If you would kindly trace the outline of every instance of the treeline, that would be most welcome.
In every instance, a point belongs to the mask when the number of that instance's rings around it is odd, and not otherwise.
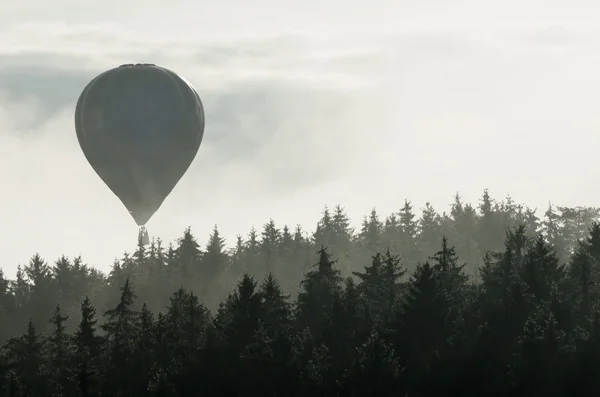
[[[399,257],[387,251],[373,256],[370,264],[346,279],[326,249],[318,250],[318,260],[301,282],[297,299],[292,302],[271,274],[258,284],[252,276],[245,274],[213,315],[194,293],[181,288],[170,295],[166,308],[154,315],[144,303],[138,310],[134,284],[126,278],[114,305],[100,316],[87,296],[79,306],[80,319],[74,332],[67,333],[65,324],[69,319],[58,305],[48,320],[37,325],[30,319],[23,335],[9,340],[0,351],[0,396],[9,396],[435,396],[442,395],[481,396],[591,396],[600,393],[600,226],[594,223],[586,240],[579,243],[569,263],[561,265],[551,245],[542,237],[530,238],[522,226],[507,232],[503,251],[488,254],[481,269],[481,283],[470,283],[454,249],[442,238],[440,249],[428,261],[418,264],[408,279]],[[50,325],[45,336],[38,329]]]
[[[107,276],[76,259],[61,257],[51,266],[36,254],[10,281],[0,276],[0,336],[5,342],[0,355],[0,396],[75,396],[302,395],[432,395],[454,392],[466,395],[545,395],[582,390],[600,391],[596,384],[599,360],[600,234],[597,208],[549,208],[542,220],[533,211],[508,199],[497,203],[485,192],[477,209],[456,199],[448,214],[438,213],[427,204],[418,220],[409,202],[398,212],[381,220],[375,210],[364,221],[360,231],[353,231],[343,208],[326,209],[311,237],[299,228],[292,230],[269,221],[260,234],[255,230],[228,250],[216,227],[203,250],[188,228],[181,239],[163,249],[160,239],[115,262]]]
[[[196,294],[208,308],[214,311],[235,285],[241,274],[248,273],[260,280],[270,273],[278,279],[285,291],[295,298],[300,282],[316,260],[315,252],[322,246],[326,247],[336,260],[343,276],[352,276],[352,272],[360,271],[375,253],[387,250],[400,256],[404,267],[410,272],[438,249],[442,237],[446,237],[464,263],[466,275],[476,280],[486,252],[503,250],[505,231],[520,225],[525,225],[527,235],[533,237],[540,233],[555,250],[561,263],[567,262],[578,241],[585,237],[592,222],[600,218],[600,209],[587,207],[570,208],[550,206],[541,219],[536,216],[536,211],[507,198],[501,201],[493,200],[485,190],[477,206],[465,203],[456,195],[448,213],[438,212],[426,203],[419,218],[407,200],[398,212],[382,217],[374,210],[365,217],[359,230],[353,230],[350,220],[341,206],[325,210],[311,235],[299,228],[279,227],[270,219],[260,231],[252,229],[246,237],[238,236],[232,247],[227,247],[216,226],[205,246],[200,245],[189,228],[177,242],[165,246],[158,238],[148,247],[138,245],[136,250],[115,261],[110,271],[105,274],[84,263],[81,257],[69,258],[64,256],[49,264],[36,253],[26,265],[19,267],[15,280],[8,280],[0,273],[0,344],[9,337],[23,333],[29,319],[33,319],[42,333],[48,331],[47,317],[58,303],[68,316],[67,329],[72,332],[79,321],[79,305],[87,295],[101,311],[113,307],[119,298],[119,290],[128,276],[135,283],[138,296],[154,313],[165,306],[171,293],[181,287]]]

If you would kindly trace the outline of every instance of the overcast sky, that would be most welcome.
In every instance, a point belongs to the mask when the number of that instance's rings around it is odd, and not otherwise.
[[[311,0],[293,3],[272,0],[146,1],[142,9],[134,0],[107,0],[99,7],[72,0],[44,2],[4,0],[0,17],[0,223],[1,265],[9,276],[36,252],[52,262],[60,255],[82,255],[85,261],[106,271],[114,258],[134,248],[138,229],[126,210],[89,166],[79,148],[73,126],[74,103],[86,83],[101,71],[125,63],[147,62],[161,64],[182,74],[195,85],[205,105],[207,119],[204,142],[191,168],[147,226],[151,234],[172,242],[190,224],[203,245],[214,223],[230,241],[273,218],[279,225],[299,223],[312,231],[324,205],[343,204],[356,223],[375,206],[384,215],[399,209],[406,197],[419,209],[428,200],[440,211],[446,210],[457,190],[467,200],[476,203],[485,187],[498,199],[510,193],[515,200],[545,209],[549,201],[562,205],[600,205],[598,150],[600,123],[600,3],[589,1],[491,1]]]

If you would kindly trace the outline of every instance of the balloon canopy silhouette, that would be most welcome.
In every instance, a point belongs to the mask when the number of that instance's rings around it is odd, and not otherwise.
[[[75,112],[75,129],[80,146],[86,158],[94,170],[115,195],[119,198],[140,228],[140,235],[148,243],[145,225],[162,204],[192,163],[200,147],[204,132],[205,118],[202,102],[194,87],[185,79],[168,69],[151,64],[127,64],[105,71],[93,79],[83,90],[77,102]]]

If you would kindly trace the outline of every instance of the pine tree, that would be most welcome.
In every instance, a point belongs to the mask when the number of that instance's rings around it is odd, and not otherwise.
[[[178,269],[178,275],[180,279],[179,285],[182,285],[185,289],[193,290],[197,282],[202,276],[201,266],[202,252],[196,238],[191,231],[190,227],[186,228],[182,237],[178,240],[178,244],[175,250],[175,254],[172,266]]]
[[[353,228],[351,227],[350,220],[344,208],[340,205],[336,205],[331,222],[333,231],[333,240],[330,245],[336,249],[340,253],[349,251],[354,232]]]
[[[368,312],[380,320],[387,321],[394,312],[398,301],[400,290],[400,278],[406,273],[403,269],[398,256],[393,254],[388,250],[385,255],[379,254],[374,255],[370,266],[365,266],[365,273],[353,272],[361,281],[359,285],[359,289],[363,295]]]
[[[27,330],[25,334],[20,337],[13,338],[6,343],[7,354],[10,364],[14,369],[17,380],[14,388],[10,388],[15,391],[19,390],[22,396],[43,396],[50,395],[50,380],[44,354],[44,341],[41,335],[37,330],[35,325],[31,319],[27,325]],[[19,391],[14,394],[19,396]]]
[[[257,293],[261,303],[261,312],[260,317],[266,332],[273,336],[279,333],[289,332],[292,319],[292,308],[289,302],[289,296],[284,293],[279,283],[272,274],[269,274],[259,287]]]
[[[341,291],[341,282],[340,271],[335,267],[335,263],[326,249],[323,246],[317,253],[319,256],[319,261],[315,266],[315,270],[308,272],[301,284],[301,290],[298,296],[297,303],[297,322],[300,329],[309,328],[314,337],[318,338],[322,338],[323,333],[329,325],[334,303]]]
[[[562,371],[560,364],[565,357],[568,342],[565,333],[558,326],[558,322],[552,313],[542,309],[537,309],[526,321],[523,334],[519,339],[519,345],[512,373],[515,385],[515,392],[521,395],[559,395],[568,391],[564,389],[566,379]]]
[[[383,269],[382,270],[383,264],[382,255],[378,253],[372,257],[371,264],[364,267],[364,272],[353,272],[353,275],[357,277],[360,281],[359,286],[359,290],[361,293],[368,310],[371,312],[378,312],[382,300],[385,293],[381,284]]]
[[[419,260],[424,260],[434,253],[437,248],[442,234],[441,227],[441,217],[435,210],[430,203],[426,203],[425,208],[422,209],[422,215],[419,221],[420,233],[418,237],[419,255]],[[409,271],[413,271],[413,267],[409,267]]]
[[[47,339],[48,355],[48,360],[50,372],[50,389],[53,396],[69,396],[73,395],[76,385],[72,383],[73,376],[71,368],[73,348],[72,341],[66,331],[65,323],[69,316],[62,316],[60,306],[57,305],[53,315],[50,319],[53,329],[51,336]]]
[[[326,345],[320,344],[312,349],[307,363],[302,370],[302,381],[300,389],[302,395],[310,396],[315,395],[333,396],[338,394],[340,388],[336,378],[332,369],[333,358],[329,349]]]
[[[345,377],[345,386],[348,395],[361,396],[394,396],[403,395],[403,386],[400,382],[403,370],[400,366],[399,362],[395,355],[393,347],[389,344],[374,330],[366,341],[356,349],[356,356],[351,364]]]
[[[579,242],[577,247],[571,258],[569,266],[567,270],[571,293],[575,304],[575,314],[580,321],[585,321],[591,315],[594,303],[600,301],[600,224],[594,223],[590,229],[588,237],[584,240]]]
[[[382,243],[384,248],[393,252],[400,252],[402,245],[402,229],[401,229],[398,217],[395,213],[391,213],[385,220],[383,228]]]
[[[331,231],[329,237],[327,248],[338,258],[338,265],[340,269],[347,272],[355,268],[356,263],[355,262],[354,257],[356,253],[353,246],[352,241],[354,237],[354,229],[351,227],[350,220],[344,208],[340,205],[336,205],[334,209],[331,221]]]
[[[75,347],[74,357],[75,361],[77,385],[80,397],[93,397],[100,396],[101,380],[100,376],[101,370],[102,338],[97,335],[96,330],[96,311],[88,297],[86,297],[81,306],[81,320],[75,335],[74,343]]]
[[[127,264],[129,261],[129,257],[126,253],[122,262],[116,259],[114,260],[107,278],[106,288],[106,294],[108,297],[106,304],[105,302],[106,307],[113,307],[119,303],[121,289],[129,278],[131,273],[127,268]]]
[[[401,240],[399,250],[397,253],[406,258],[408,263],[411,268],[415,266],[418,260],[418,243],[419,225],[415,218],[416,217],[413,211],[413,207],[410,201],[405,200],[403,208],[399,211],[399,223],[401,234]]]
[[[465,265],[459,265],[455,248],[448,245],[448,240],[443,236],[441,249],[430,258],[433,262],[433,266],[440,278],[447,300],[458,303],[463,301],[466,290],[466,285],[468,281],[468,277],[464,273],[464,269]]]
[[[31,293],[29,302],[26,310],[31,314],[33,322],[37,324],[40,332],[45,333],[48,328],[46,320],[52,311],[52,306],[56,303],[56,298],[54,282],[50,268],[45,261],[41,258],[39,254],[35,254],[25,267],[24,270],[31,287],[30,291]]]
[[[347,364],[354,359],[354,351],[348,347],[356,346],[363,341],[372,326],[372,322],[365,304],[362,302],[362,298],[359,289],[352,278],[345,278],[344,287],[342,292],[335,300],[331,315],[331,322],[324,333],[323,342],[329,349],[331,354],[335,359],[331,364],[331,373],[337,379],[342,379],[347,368]]]
[[[59,302],[68,305],[72,303],[75,299],[74,293],[76,290],[75,285],[76,281],[71,262],[67,257],[61,256],[55,263],[51,271],[56,284]]]
[[[481,215],[478,224],[478,228],[477,240],[484,252],[491,251],[497,251],[503,248],[502,243],[503,234],[505,226],[499,218],[499,214],[496,210],[497,206],[493,199],[490,197],[488,189],[485,189],[479,206],[479,210]]]
[[[429,391],[428,380],[435,376],[434,369],[438,367],[446,347],[447,335],[449,335],[446,314],[448,310],[448,305],[444,298],[443,290],[440,281],[433,266],[427,262],[418,265],[408,284],[404,297],[404,301],[398,311],[392,326],[396,332],[395,341],[395,349],[401,360],[400,364],[407,369],[408,386],[409,394],[420,394]]]
[[[250,395],[267,395],[280,393],[284,394],[294,392],[293,383],[288,382],[293,379],[294,369],[292,363],[292,341],[291,334],[292,328],[291,307],[288,301],[289,297],[284,294],[275,278],[270,273],[260,286],[257,293],[261,303],[259,319],[253,338],[241,353],[241,362],[244,390]]]
[[[131,393],[135,390],[132,384],[132,376],[135,366],[131,359],[135,350],[136,336],[139,329],[139,313],[135,311],[133,307],[136,297],[128,278],[121,290],[120,301],[117,306],[104,312],[106,322],[101,326],[105,333],[105,337],[108,355],[108,361],[105,376],[104,388],[106,392],[116,394],[120,393],[127,394]]]
[[[310,241],[305,235],[301,227],[297,224],[294,234],[294,246],[293,251],[295,260],[293,266],[294,270],[289,274],[290,280],[289,284],[294,287],[292,292],[295,296],[297,292],[299,284],[303,278],[304,274],[309,271],[312,266],[313,255],[312,248]]]
[[[148,262],[148,253],[145,245],[141,236],[139,236],[137,245],[136,250],[133,255],[133,263],[135,267],[136,273],[143,272],[147,269],[148,265],[147,260]]]
[[[245,260],[244,262],[245,246],[244,241],[241,235],[236,235],[236,241],[235,245],[231,251],[231,269],[233,273],[238,274],[242,274],[247,271]]]
[[[16,305],[15,298],[11,291],[11,283],[4,275],[3,271],[0,268],[0,343],[5,342],[12,333],[11,321],[15,320],[15,314]]]
[[[203,278],[202,283],[208,287],[212,286],[216,278],[225,270],[228,265],[229,258],[225,250],[226,246],[225,239],[220,234],[216,225],[215,225],[208,241],[202,260]]]
[[[543,237],[540,236],[526,254],[521,272],[522,277],[528,286],[531,293],[535,296],[535,300],[539,303],[549,301],[551,297],[551,289],[553,284],[563,285],[565,280],[566,273],[564,265],[559,265],[559,260],[549,245],[544,241]]]
[[[318,246],[329,246],[331,243],[331,238],[334,233],[334,227],[332,218],[329,210],[326,205],[322,212],[322,216],[317,224],[316,229],[312,237],[315,245]]]
[[[155,332],[153,315],[149,310],[146,304],[144,304],[139,315],[139,326],[132,355],[132,360],[135,364],[132,373],[132,394],[137,396],[146,394],[151,383],[152,371],[152,367],[156,360],[155,351]]]
[[[279,273],[280,275],[279,279],[282,287],[287,291],[293,291],[297,289],[297,284],[300,280],[299,259],[295,252],[296,250],[294,236],[288,226],[284,225],[282,231],[277,253],[280,263]]]
[[[274,221],[271,219],[263,227],[262,237],[260,245],[263,258],[265,262],[265,272],[268,274],[279,270],[277,262],[278,260],[277,253],[281,238],[281,234]]]
[[[216,328],[220,335],[227,345],[228,355],[234,361],[233,357],[237,357],[249,342],[258,325],[261,308],[261,297],[257,292],[257,284],[252,276],[245,274],[239,282],[236,288],[227,298],[218,310],[215,321]]]
[[[364,253],[370,256],[380,251],[382,247],[383,224],[380,220],[376,210],[372,209],[369,217],[365,217],[363,221],[361,230],[358,236],[359,243],[364,251]]]
[[[256,229],[252,227],[248,235],[248,237],[245,243],[244,250],[243,262],[245,263],[245,268],[247,273],[253,275],[254,277],[261,278],[265,273],[265,268],[262,257],[260,247],[260,243],[258,237],[258,233]]]

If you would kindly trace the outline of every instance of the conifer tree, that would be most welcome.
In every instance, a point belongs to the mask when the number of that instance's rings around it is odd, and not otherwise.
[[[34,323],[31,319],[27,325],[27,330],[25,334],[20,337],[10,339],[6,346],[8,358],[11,365],[14,369],[17,381],[11,388],[16,395],[29,396],[45,396],[50,394],[50,378],[46,361],[44,355],[45,344],[42,335],[38,332]]]
[[[403,386],[401,382],[402,369],[391,345],[386,342],[378,333],[377,331],[373,331],[365,343],[357,347],[355,357],[351,364],[345,377],[345,386],[348,395],[394,396],[403,395]]]
[[[73,353],[72,341],[70,337],[67,333],[65,323],[68,317],[61,314],[60,306],[57,305],[53,315],[50,319],[53,329],[51,334],[47,341],[48,359],[50,375],[50,389],[53,396],[72,396],[75,390],[75,385],[73,381],[72,365]]]
[[[172,267],[173,266],[178,270],[178,274],[180,278],[182,287],[192,290],[202,275],[201,266],[202,253],[200,246],[190,228],[191,227],[186,228],[182,237],[178,240],[178,244],[175,250]]]
[[[223,273],[228,265],[228,260],[229,258],[225,250],[226,248],[226,243],[224,238],[220,234],[216,225],[215,225],[207,243],[204,254],[202,258],[202,272],[203,278],[202,283],[207,289],[212,286],[218,276]]]
[[[132,376],[135,371],[135,364],[131,362],[131,358],[135,350],[137,335],[139,328],[139,314],[133,307],[136,297],[128,278],[121,290],[121,295],[120,300],[117,306],[108,310],[104,314],[106,321],[102,326],[105,336],[108,358],[104,383],[106,392],[116,394],[122,393],[129,394],[136,390],[132,384]]]
[[[305,278],[301,283],[301,290],[297,299],[297,321],[300,329],[309,328],[313,336],[317,338],[322,338],[323,333],[329,324],[335,300],[339,295],[341,291],[341,282],[340,271],[336,268],[335,263],[326,249],[323,246],[318,252],[319,260],[314,269],[306,274]]]
[[[265,268],[266,275],[275,271],[279,271],[278,264],[277,265],[278,259],[277,253],[281,238],[281,234],[272,218],[263,227],[262,237],[260,245]]]
[[[101,373],[103,347],[102,338],[97,335],[97,326],[96,311],[88,297],[86,297],[81,305],[81,320],[75,335],[74,341],[75,349],[74,355],[78,394],[83,397],[95,397],[100,396],[102,384]]]

